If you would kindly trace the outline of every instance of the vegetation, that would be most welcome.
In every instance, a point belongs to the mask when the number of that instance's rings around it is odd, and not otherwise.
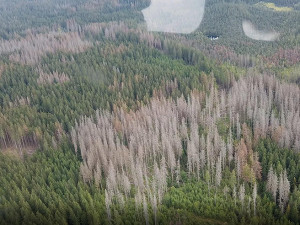
[[[288,12],[293,10],[293,8],[289,7],[279,7],[277,6],[273,3],[263,3],[263,5],[267,7],[276,11],[283,12]]]
[[[188,35],[157,33],[147,33],[140,10],[151,4],[149,0],[92,0],[43,0],[38,2],[26,0],[0,0],[0,150],[0,224],[188,224],[300,224],[300,198],[300,90],[299,86],[300,40],[298,0],[274,0],[267,4],[275,9],[262,8],[258,0],[237,1],[233,0],[208,0],[204,19],[198,30]],[[273,29],[281,33],[280,39],[274,42],[261,42],[245,38],[241,28],[243,19],[249,20],[260,29]],[[211,41],[207,36],[220,36],[218,40]],[[294,9],[282,12],[285,7]]]

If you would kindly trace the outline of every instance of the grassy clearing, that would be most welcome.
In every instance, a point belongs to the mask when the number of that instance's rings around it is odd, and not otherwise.
[[[293,10],[293,8],[289,7],[279,7],[274,4],[274,3],[265,2],[261,2],[256,5],[262,5],[266,7],[275,11],[282,12],[289,12]]]

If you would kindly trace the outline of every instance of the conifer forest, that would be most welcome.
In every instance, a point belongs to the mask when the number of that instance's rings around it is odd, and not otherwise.
[[[0,0],[0,225],[199,225],[300,225],[300,4],[298,0],[199,0],[205,2],[203,19],[196,30],[188,34],[157,31],[150,31],[143,11],[163,1],[170,1],[174,7],[180,0]]]

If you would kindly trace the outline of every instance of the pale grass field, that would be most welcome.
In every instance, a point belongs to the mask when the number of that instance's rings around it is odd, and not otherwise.
[[[257,3],[257,5],[262,5],[268,8],[278,12],[288,12],[293,11],[293,8],[289,7],[281,7],[277,6],[273,3],[267,2],[259,2],[261,3]]]

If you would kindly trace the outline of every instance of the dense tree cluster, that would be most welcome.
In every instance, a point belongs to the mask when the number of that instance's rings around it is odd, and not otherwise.
[[[40,73],[38,80],[37,78],[37,83],[39,84],[43,84],[62,83],[70,81],[70,78],[65,73],[59,74],[58,72],[54,72],[49,74],[46,73],[40,69],[39,70],[39,75]]]
[[[286,170],[280,174],[279,178],[273,170],[272,166],[268,174],[267,186],[267,190],[271,192],[273,197],[276,202],[277,198],[277,192],[278,194],[278,203],[282,211],[283,211],[286,206],[289,199],[290,187],[290,183],[287,177],[287,173]]]
[[[265,59],[268,64],[272,64],[278,66],[289,66],[294,65],[300,62],[300,48],[298,47],[291,49],[280,49],[270,57],[266,57],[266,59]]]
[[[10,1],[2,1],[1,7],[0,24],[0,37],[4,39],[9,39],[13,38],[18,34],[24,35],[28,29],[39,28],[42,26],[52,26],[55,24],[61,24],[65,29],[66,21],[71,20],[75,18],[83,23],[89,23],[97,21],[125,20],[132,19],[139,20],[139,10],[148,5],[151,1],[147,0],[77,0],[73,1],[69,0],[64,1],[58,0],[44,0],[37,2],[33,2],[29,0],[14,0]]]
[[[282,84],[273,77],[265,76],[250,76],[240,80],[227,92],[223,90],[218,91],[211,82],[210,94],[194,93],[186,100],[182,97],[175,101],[162,98],[152,100],[148,106],[144,106],[135,112],[126,112],[121,108],[115,108],[112,114],[106,111],[97,111],[95,117],[83,117],[71,131],[71,136],[76,152],[80,149],[82,159],[81,174],[85,182],[96,182],[97,186],[101,186],[101,179],[104,175],[108,211],[114,197],[121,206],[127,198],[133,184],[137,206],[145,205],[144,201],[152,202],[153,207],[160,203],[167,186],[167,177],[180,184],[180,168],[185,168],[190,176],[207,181],[208,185],[220,186],[225,167],[235,169],[238,181],[243,180],[254,184],[254,192],[257,192],[256,180],[261,178],[261,167],[257,153],[252,150],[253,142],[258,142],[260,138],[269,136],[281,146],[290,148],[292,145],[296,151],[300,150],[295,144],[299,134],[298,126],[287,126],[291,123],[281,122],[290,117],[295,121],[291,124],[298,124],[299,118],[298,110],[299,105],[293,102],[299,99],[299,88],[293,85]],[[267,187],[273,195],[278,193],[278,203],[283,212],[289,198],[290,186],[286,171],[277,178],[276,174],[270,173]],[[245,202],[245,188],[242,184],[239,188],[238,195],[241,202]],[[291,133],[287,135],[277,132],[273,133],[278,129]],[[284,141],[286,137],[296,137],[289,142]],[[257,194],[253,193],[253,200],[255,204]],[[276,109],[278,113],[276,117],[272,111]],[[283,113],[291,113],[286,118]],[[285,107],[282,106],[282,102],[287,102]],[[221,133],[224,128],[220,127],[225,125],[225,132]],[[246,124],[249,120],[250,128]]]
[[[300,133],[300,107],[299,103],[300,99],[300,90],[298,86],[294,84],[281,83],[281,81],[277,80],[273,77],[267,76],[250,76],[235,83],[229,93],[229,109],[233,112],[238,112],[240,117],[245,120],[250,119],[255,141],[268,135],[282,147],[288,148],[292,148],[296,151],[299,151],[300,147],[299,143]]]
[[[23,162],[6,155],[0,154],[0,174],[7,174],[0,177],[1,185],[0,189],[3,194],[0,203],[1,212],[0,217],[2,224],[18,224],[22,223],[29,224],[55,224],[109,224],[105,202],[105,191],[101,191],[95,185],[84,185],[79,176],[79,162],[75,155],[70,149],[70,145],[64,142],[57,150],[49,149],[43,152],[38,152],[32,157],[25,158]],[[244,221],[250,221],[263,223],[286,224],[287,220],[283,218],[281,223],[276,221],[272,215],[273,211],[277,212],[274,204],[267,199],[258,197],[256,204],[257,216],[253,221],[253,205],[245,204],[244,212],[239,211],[241,204],[238,199],[231,198],[231,191],[226,191],[226,187],[214,190],[202,182],[189,181],[184,178],[185,174],[182,170],[181,188],[170,188],[162,200],[161,206],[157,205],[157,224],[164,224],[175,223],[179,221],[183,224],[223,224],[225,220],[236,225]],[[134,200],[128,199],[123,208],[114,204],[110,206],[111,224],[146,224],[144,217],[146,211],[149,217],[149,224],[155,224],[155,216],[150,203],[147,209],[143,207],[136,212]],[[245,200],[252,194],[252,190],[247,191],[248,187],[245,184]],[[295,200],[291,199],[295,203],[298,195],[293,195]],[[250,206],[250,216],[248,212]]]
[[[278,80],[275,76],[299,82],[299,51],[300,31],[297,25],[299,14],[295,0],[270,0],[279,5],[293,7],[293,11],[279,13],[262,6],[257,0],[210,0],[206,2],[206,13],[202,24],[193,34],[185,35],[147,32],[140,10],[148,6],[150,0],[56,0],[50,1],[13,0],[2,2],[0,9],[0,224],[160,224],[299,224],[300,218],[300,154],[300,93],[299,86]],[[254,41],[247,38],[242,34],[241,21],[246,18],[258,25],[259,29],[274,29],[282,33],[280,40],[270,43]],[[219,36],[219,40],[210,40],[209,36]]]
[[[56,32],[51,32],[46,34],[31,34],[29,33],[26,37],[19,40],[15,40],[1,41],[0,46],[0,54],[14,53],[10,56],[10,60],[24,64],[36,64],[41,58],[43,56],[48,53],[54,53],[58,51],[61,51],[77,53],[85,50],[86,48],[92,45],[87,41],[82,40],[77,32],[62,33]]]
[[[75,120],[85,113],[91,115],[98,107],[110,109],[115,105],[123,105],[125,101],[128,107],[136,107],[142,102],[147,102],[150,96],[157,95],[177,96],[180,92],[187,95],[192,88],[201,89],[207,76],[195,66],[186,65],[181,61],[172,59],[157,50],[149,48],[143,44],[132,45],[132,43],[103,41],[104,42],[80,54],[65,54],[61,53],[54,56],[49,56],[42,60],[42,64],[37,67],[23,66],[16,64],[5,65],[0,84],[1,93],[0,102],[5,123],[2,128],[8,136],[19,134],[25,135],[31,133],[37,136],[41,146],[52,145],[51,137],[56,132],[55,123],[60,123],[65,131],[69,131]],[[30,107],[22,104],[12,109],[12,104],[18,103],[20,99],[29,99]],[[54,81],[57,85],[38,85],[47,80],[46,84]],[[20,135],[16,135],[16,139],[20,139]],[[1,148],[5,148],[5,144],[1,144]],[[202,63],[207,63],[205,58]]]
[[[286,193],[289,185],[291,189],[291,194],[289,199],[287,208],[289,208],[286,213],[291,221],[295,222],[299,220],[300,201],[299,200],[299,176],[300,172],[299,168],[300,166],[299,161],[300,157],[299,153],[294,152],[288,149],[282,149],[277,146],[274,142],[268,139],[261,142],[257,145],[256,149],[259,153],[261,161],[262,169],[263,167],[262,173],[263,179],[267,180],[266,186],[266,190],[271,194],[270,197],[272,197],[273,201],[279,203],[279,191],[278,193],[280,174],[282,177],[281,184],[286,184],[280,187],[285,187],[285,191],[284,189],[281,190],[281,194]],[[289,183],[288,183],[286,179],[287,174]]]

